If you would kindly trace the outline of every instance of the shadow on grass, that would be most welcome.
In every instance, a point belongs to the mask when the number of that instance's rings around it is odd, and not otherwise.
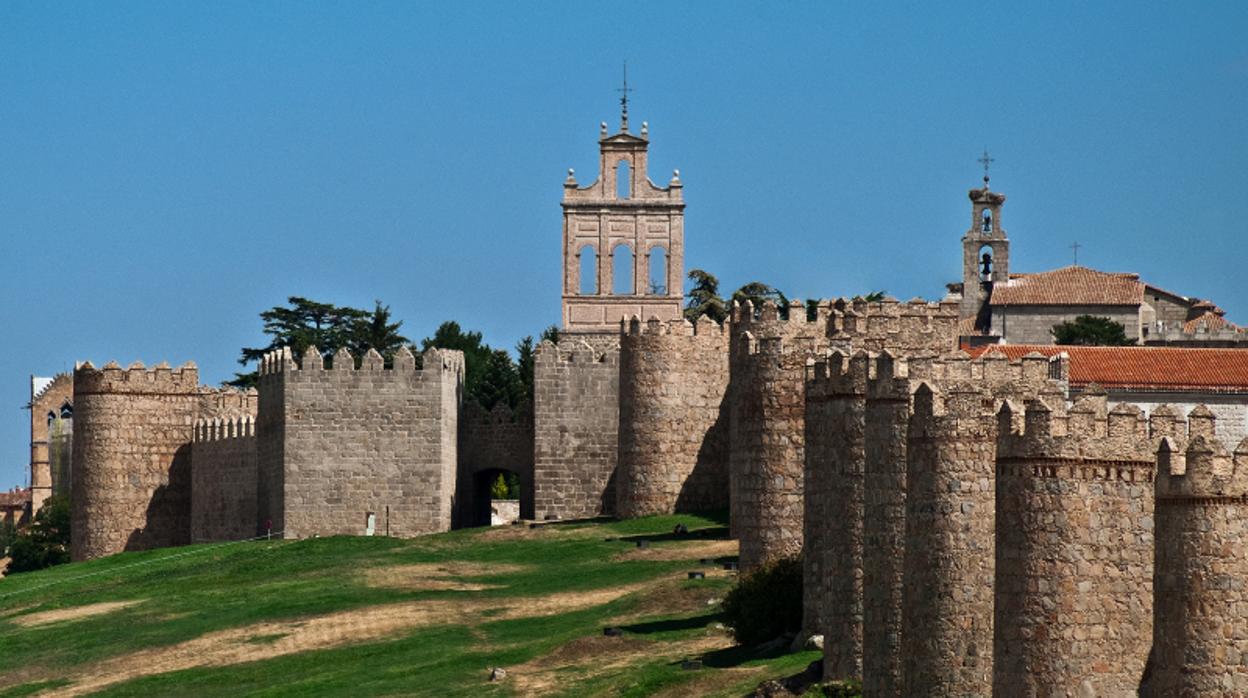
[[[704,666],[715,668],[727,668],[736,667],[750,661],[774,659],[789,653],[786,645],[775,646],[765,649],[738,645],[733,647],[713,651],[703,655],[702,660]]]
[[[673,541],[677,540],[684,541],[709,540],[729,540],[729,529],[725,527],[707,527],[691,530],[687,533],[677,533],[671,532],[651,534],[641,534],[619,537],[618,541],[631,542],[641,541],[656,542]]]
[[[644,622],[620,626],[625,632],[636,634],[649,634],[687,630],[703,628],[709,624],[722,619],[722,614],[716,613],[684,618]]]

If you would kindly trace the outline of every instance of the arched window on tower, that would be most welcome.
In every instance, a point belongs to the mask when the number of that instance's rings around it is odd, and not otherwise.
[[[72,405],[67,401],[61,406],[59,411],[61,419],[71,419],[73,415]]]
[[[57,415],[55,411],[49,411],[47,414],[47,424],[50,425],[57,419]]]
[[[616,295],[631,295],[635,294],[633,267],[634,263],[632,249],[625,243],[620,243],[612,250],[612,267],[613,287],[612,292]]]
[[[991,232],[993,228],[992,213],[990,209],[985,208],[982,213],[982,232]]]
[[[988,282],[992,280],[993,264],[993,251],[991,246],[986,245],[980,248],[978,256],[980,271],[980,278],[981,282]]]
[[[652,246],[648,254],[648,293],[652,295],[667,295],[667,253],[664,247],[658,246]]]
[[[593,295],[598,293],[597,266],[597,256],[595,247],[591,245],[584,245],[578,253],[578,270],[579,274],[578,293],[585,295]]]
[[[616,173],[616,197],[619,199],[629,199],[631,196],[631,169],[627,160],[622,160],[617,164]]]

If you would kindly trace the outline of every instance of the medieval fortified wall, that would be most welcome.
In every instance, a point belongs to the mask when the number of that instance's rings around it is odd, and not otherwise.
[[[257,393],[200,387],[196,367],[80,366],[73,375],[73,556],[79,560],[126,550],[256,535],[415,535],[486,522],[489,485],[503,470],[521,475],[523,516],[544,519],[648,515],[728,507],[744,574],[781,557],[803,556],[805,632],[825,635],[823,671],[828,678],[860,678],[868,695],[1162,696],[1248,693],[1248,622],[1244,604],[1248,438],[1228,452],[1213,411],[1201,404],[1183,416],[1170,407],[1109,406],[1106,394],[1089,385],[1071,405],[1069,359],[1030,354],[1013,361],[991,351],[974,360],[957,350],[960,324],[996,284],[1008,282],[1008,244],[1000,225],[1001,195],[974,189],[973,227],[964,243],[964,295],[943,303],[839,300],[813,306],[735,305],[726,325],[680,320],[679,280],[683,277],[683,204],[679,175],[660,188],[646,176],[647,133],[629,134],[625,116],[620,134],[602,133],[599,179],[582,189],[570,173],[564,197],[564,331],[558,344],[543,342],[536,352],[533,413],[462,406],[463,356],[456,351],[428,350],[420,361],[403,349],[388,368],[374,350],[358,358],[340,350],[328,368],[314,348],[298,360],[287,349],[264,356]],[[632,253],[631,291],[612,294],[613,256]],[[579,278],[581,255],[596,255],[592,290]]]

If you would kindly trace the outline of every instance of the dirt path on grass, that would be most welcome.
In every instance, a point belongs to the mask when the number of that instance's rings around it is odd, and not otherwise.
[[[427,590],[454,591],[479,591],[501,587],[497,585],[461,581],[458,577],[483,576],[512,573],[526,569],[523,565],[507,564],[488,564],[455,561],[443,563],[422,563],[369,568],[363,572],[363,579],[367,586],[418,591]]]
[[[73,684],[39,695],[73,696],[86,694],[114,684],[145,676],[201,667],[223,666],[389,638],[399,633],[426,626],[462,623],[485,609],[502,609],[493,619],[510,619],[553,615],[601,605],[642,590],[656,583],[649,582],[606,589],[558,594],[542,597],[503,600],[475,598],[471,595],[456,599],[433,599],[377,606],[288,621],[268,622],[214,632],[172,646],[139,651],[105,660],[79,669],[68,677]]]
[[[733,646],[731,638],[722,633],[708,634],[678,641],[658,642],[625,636],[613,637],[594,636],[579,638],[559,647],[553,652],[520,665],[505,668],[508,672],[506,680],[517,694],[523,696],[537,696],[548,695],[568,686],[572,681],[579,682],[628,669],[632,666],[664,658],[673,662],[699,657],[708,652]]]
[[[731,557],[738,555],[739,543],[735,540],[691,540],[633,549],[617,554],[614,559],[628,560],[676,561],[709,558]]]
[[[77,620],[109,613],[139,604],[142,600],[132,600],[128,601],[105,602],[39,612],[7,618],[9,622],[24,627],[34,627],[59,622]]]

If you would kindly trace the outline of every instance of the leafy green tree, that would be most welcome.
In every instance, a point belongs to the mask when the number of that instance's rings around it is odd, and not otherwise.
[[[528,404],[532,403],[534,392],[534,381],[535,351],[534,342],[532,336],[526,336],[520,340],[515,347],[517,356],[516,366],[522,390],[522,400]]]
[[[491,485],[491,499],[519,499],[519,477],[514,473],[500,473]]]
[[[48,499],[36,514],[32,522],[25,531],[18,533],[9,548],[10,564],[7,573],[16,573],[41,569],[70,561],[71,510],[68,498],[63,496],[53,496]]]
[[[309,346],[316,346],[329,361],[338,348],[352,346],[352,340],[360,322],[370,320],[370,313],[362,310],[314,301],[299,296],[292,296],[287,299],[288,307],[277,306],[259,314],[263,323],[262,332],[272,338],[266,347],[244,347],[238,362],[245,366],[257,362],[267,353],[289,346],[296,356],[301,356]],[[238,387],[253,387],[258,379],[258,370],[247,373],[237,373],[236,378],[227,384]]]
[[[543,330],[541,333],[538,341],[549,341],[554,344],[558,344],[560,335],[560,330],[556,325],[552,324]]]
[[[743,305],[748,299],[756,310],[765,303],[771,303],[777,306],[781,317],[787,318],[789,303],[787,297],[780,291],[774,287],[759,281],[755,281],[745,284],[733,293],[732,300]]]
[[[455,321],[448,321],[441,324],[432,336],[422,340],[422,349],[437,348],[461,350],[465,355],[465,375],[464,396],[475,401],[488,410],[501,401],[513,408],[517,407],[525,397],[525,386],[518,368],[506,351],[494,349],[484,342],[480,332],[465,332]]]
[[[370,348],[375,349],[383,356],[387,365],[392,365],[394,354],[401,348],[411,342],[399,333],[402,321],[390,323],[390,308],[377,300],[373,311],[366,316],[357,318],[352,324],[350,338],[350,349],[356,357],[362,356]]]
[[[717,322],[722,323],[728,316],[728,307],[726,303],[719,295],[718,287],[719,281],[715,276],[701,269],[693,269],[687,275],[694,285],[686,295],[687,301],[683,312],[685,319],[691,322],[695,322],[704,315]]]
[[[492,484],[490,494],[492,499],[507,499],[509,494],[509,489],[504,474],[500,473]]]
[[[1086,315],[1079,315],[1072,321],[1067,321],[1053,326],[1052,332],[1056,345],[1125,346],[1136,344],[1126,336],[1124,325],[1109,318]]]

